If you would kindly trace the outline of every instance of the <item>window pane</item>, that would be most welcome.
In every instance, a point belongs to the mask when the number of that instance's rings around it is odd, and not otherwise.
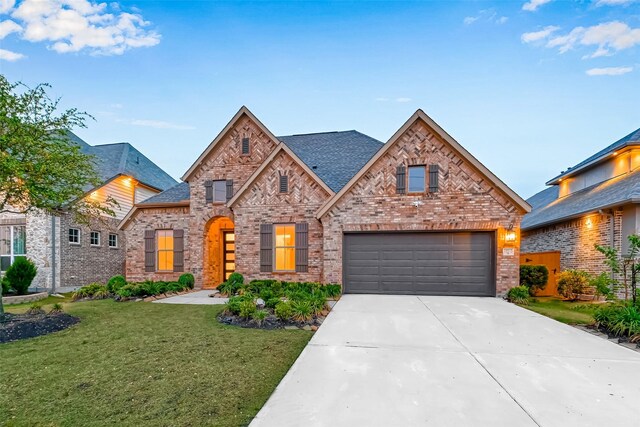
[[[425,166],[414,166],[409,168],[409,173],[408,192],[425,192]]]
[[[275,244],[276,247],[287,246],[295,246],[295,225],[276,225],[275,228],[276,241]]]
[[[225,250],[228,251],[235,251],[235,244],[231,243],[229,243],[224,246],[226,247]]]
[[[173,271],[173,251],[167,251],[166,254],[166,270],[171,271]]]
[[[235,254],[233,253],[227,253],[226,255],[226,259],[230,261],[234,261],[235,259]]]
[[[225,265],[225,269],[228,270],[234,270],[235,268],[235,263],[231,262],[232,263],[226,263]]]
[[[214,201],[221,202],[225,202],[226,200],[226,181],[222,180],[218,181],[214,181],[213,183],[214,197]]]
[[[14,255],[26,255],[26,226],[14,226],[14,234],[13,249]]]
[[[287,270],[295,270],[295,248],[277,248],[275,252],[276,260],[275,264],[276,266],[276,270],[286,271]]]
[[[10,234],[11,230],[11,226],[2,226],[0,229],[0,255],[10,255],[11,243],[11,236]]]
[[[11,263],[11,258],[8,256],[0,256],[0,271],[6,271],[9,267]]]
[[[227,233],[229,234],[225,234],[225,241],[231,242],[235,241],[235,237],[234,233]]]

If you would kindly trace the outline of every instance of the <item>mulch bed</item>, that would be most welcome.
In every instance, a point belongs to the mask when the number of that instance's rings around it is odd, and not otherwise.
[[[245,319],[236,315],[224,312],[217,317],[220,323],[246,328],[263,329],[269,330],[278,329],[295,329],[316,330],[321,325],[325,318],[325,316],[318,316],[306,322],[284,321],[279,319],[273,315],[267,316],[259,325],[254,319]]]
[[[2,343],[40,336],[66,329],[72,326],[80,321],[80,319],[65,313],[37,314],[6,314],[0,318],[0,343]]]

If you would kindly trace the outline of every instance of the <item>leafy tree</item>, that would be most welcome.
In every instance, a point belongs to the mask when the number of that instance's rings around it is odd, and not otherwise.
[[[527,286],[531,295],[534,296],[536,292],[545,288],[548,282],[549,273],[547,267],[543,265],[520,265],[520,285]]]
[[[635,234],[628,235],[629,246],[628,253],[620,257],[616,250],[608,246],[604,246],[596,245],[596,249],[605,255],[605,264],[610,268],[612,273],[622,273],[623,281],[623,285],[625,292],[625,299],[628,299],[630,293],[634,305],[636,305],[637,299],[637,290],[638,274],[640,271],[640,236]],[[618,283],[612,280],[614,284]]]
[[[12,83],[0,74],[0,213],[12,213],[23,214],[35,212],[51,215],[71,214],[76,222],[86,224],[104,215],[114,216],[113,207],[117,205],[113,197],[102,203],[85,197],[87,191],[101,184],[93,157],[83,153],[78,145],[70,142],[69,133],[74,127],[86,127],[84,121],[92,116],[73,108],[60,111],[60,98],[52,99],[47,93],[49,84],[40,84],[32,88],[20,83]],[[4,312],[0,301],[0,315]]]

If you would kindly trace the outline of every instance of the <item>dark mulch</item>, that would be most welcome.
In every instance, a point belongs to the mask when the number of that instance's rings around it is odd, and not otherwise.
[[[6,314],[0,318],[0,343],[2,343],[35,337],[63,330],[79,322],[80,319],[65,313],[52,313],[48,314]]]
[[[220,323],[247,328],[251,328],[271,330],[276,329],[282,329],[288,326],[292,326],[300,328],[315,326],[319,327],[325,319],[325,316],[318,316],[306,322],[285,321],[278,319],[275,315],[270,315],[267,317],[259,324],[254,320],[250,319],[245,319],[236,315],[223,312],[217,318]]]

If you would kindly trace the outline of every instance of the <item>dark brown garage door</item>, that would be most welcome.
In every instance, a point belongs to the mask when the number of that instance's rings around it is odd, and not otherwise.
[[[495,296],[495,234],[491,232],[464,232],[454,233],[428,232],[418,233],[414,232],[396,233],[357,233],[344,235],[343,282],[346,293],[410,294],[425,295],[454,295]]]

